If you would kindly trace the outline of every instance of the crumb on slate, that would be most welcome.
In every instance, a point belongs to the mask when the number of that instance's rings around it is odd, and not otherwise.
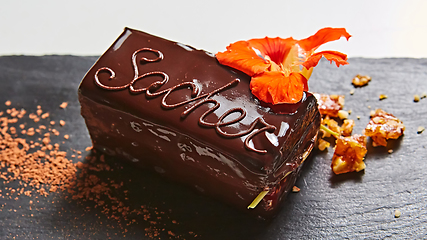
[[[395,210],[394,214],[395,218],[399,218],[401,215],[401,211],[399,210]]]

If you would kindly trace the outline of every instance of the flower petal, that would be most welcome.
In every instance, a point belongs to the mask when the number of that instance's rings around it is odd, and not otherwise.
[[[347,55],[340,52],[334,51],[323,51],[314,54],[308,57],[304,63],[302,64],[305,68],[309,69],[316,66],[322,57],[323,56],[324,57],[332,63],[333,60],[339,68],[340,65],[344,65],[348,64],[347,59]]]
[[[226,51],[217,53],[216,57],[221,64],[226,65],[241,71],[251,76],[264,72],[269,66],[270,68],[270,63],[261,57],[257,55],[255,51],[252,49],[247,41],[239,41],[229,45]]]
[[[263,57],[267,56],[274,62],[279,65],[279,64],[283,63],[285,59],[289,53],[291,48],[298,42],[292,38],[283,39],[278,37],[272,38],[265,37],[261,39],[255,39],[247,40],[250,46],[260,51]]]
[[[328,42],[337,40],[344,36],[348,40],[351,36],[346,30],[345,28],[324,28],[322,29],[321,29],[315,34],[305,39],[298,41],[299,46],[306,51],[313,51],[319,47],[321,45]]]
[[[299,73],[292,72],[289,76],[285,76],[282,72],[266,72],[254,77],[253,77],[251,81],[250,86],[252,92],[258,99],[267,103],[277,104],[284,103],[295,103],[299,102],[302,98],[304,89],[307,89],[307,80],[304,76]]]

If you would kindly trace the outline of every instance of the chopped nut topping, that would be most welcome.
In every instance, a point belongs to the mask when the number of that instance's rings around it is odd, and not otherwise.
[[[379,100],[383,100],[387,98],[387,95],[382,94],[379,96]]]
[[[364,131],[364,135],[371,137],[373,141],[373,146],[387,146],[387,139],[396,139],[400,137],[403,133],[405,129],[405,127],[401,121],[393,115],[386,112],[381,109],[377,109],[371,117],[371,119]]]
[[[421,126],[420,125],[417,129],[417,134],[421,134],[425,129],[425,127]]]
[[[367,75],[365,76],[359,75],[359,74],[357,75],[353,78],[352,83],[354,86],[361,87],[366,85],[371,81],[371,77]]]
[[[335,174],[340,174],[354,171],[358,172],[366,168],[366,166],[363,160],[367,152],[366,145],[366,136],[354,135],[350,137],[341,137],[337,139],[335,151],[333,156],[331,165],[332,169]]]

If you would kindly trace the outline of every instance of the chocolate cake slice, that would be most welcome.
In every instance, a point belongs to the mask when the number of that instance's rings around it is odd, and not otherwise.
[[[277,113],[270,108],[262,105],[251,93],[249,87],[250,76],[219,64],[213,54],[138,31],[126,28],[122,34],[100,58],[88,72],[82,81],[78,92],[81,105],[81,113],[85,120],[95,148],[104,152],[152,169],[174,181],[178,181],[245,211],[250,211],[262,217],[272,216],[276,213],[281,201],[294,185],[302,164],[312,150],[320,124],[320,116],[315,98],[309,93],[305,93],[301,102],[294,106],[294,112],[287,114]],[[252,209],[247,208],[258,196],[261,201]]]

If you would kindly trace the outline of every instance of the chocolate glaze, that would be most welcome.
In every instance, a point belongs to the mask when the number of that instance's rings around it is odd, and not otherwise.
[[[311,150],[320,122],[320,117],[315,98],[309,93],[305,93],[302,100],[291,114],[278,114],[268,107],[263,106],[250,94],[249,85],[250,77],[242,73],[220,65],[212,54],[179,43],[173,42],[138,31],[126,28],[124,32],[87,73],[79,88],[79,97],[82,107],[82,114],[85,119],[95,147],[107,152],[153,168],[159,173],[192,186],[199,190],[232,204],[244,210],[260,192],[267,189],[269,193],[254,211],[258,214],[266,216],[275,212],[281,199],[293,185],[301,165]]]

